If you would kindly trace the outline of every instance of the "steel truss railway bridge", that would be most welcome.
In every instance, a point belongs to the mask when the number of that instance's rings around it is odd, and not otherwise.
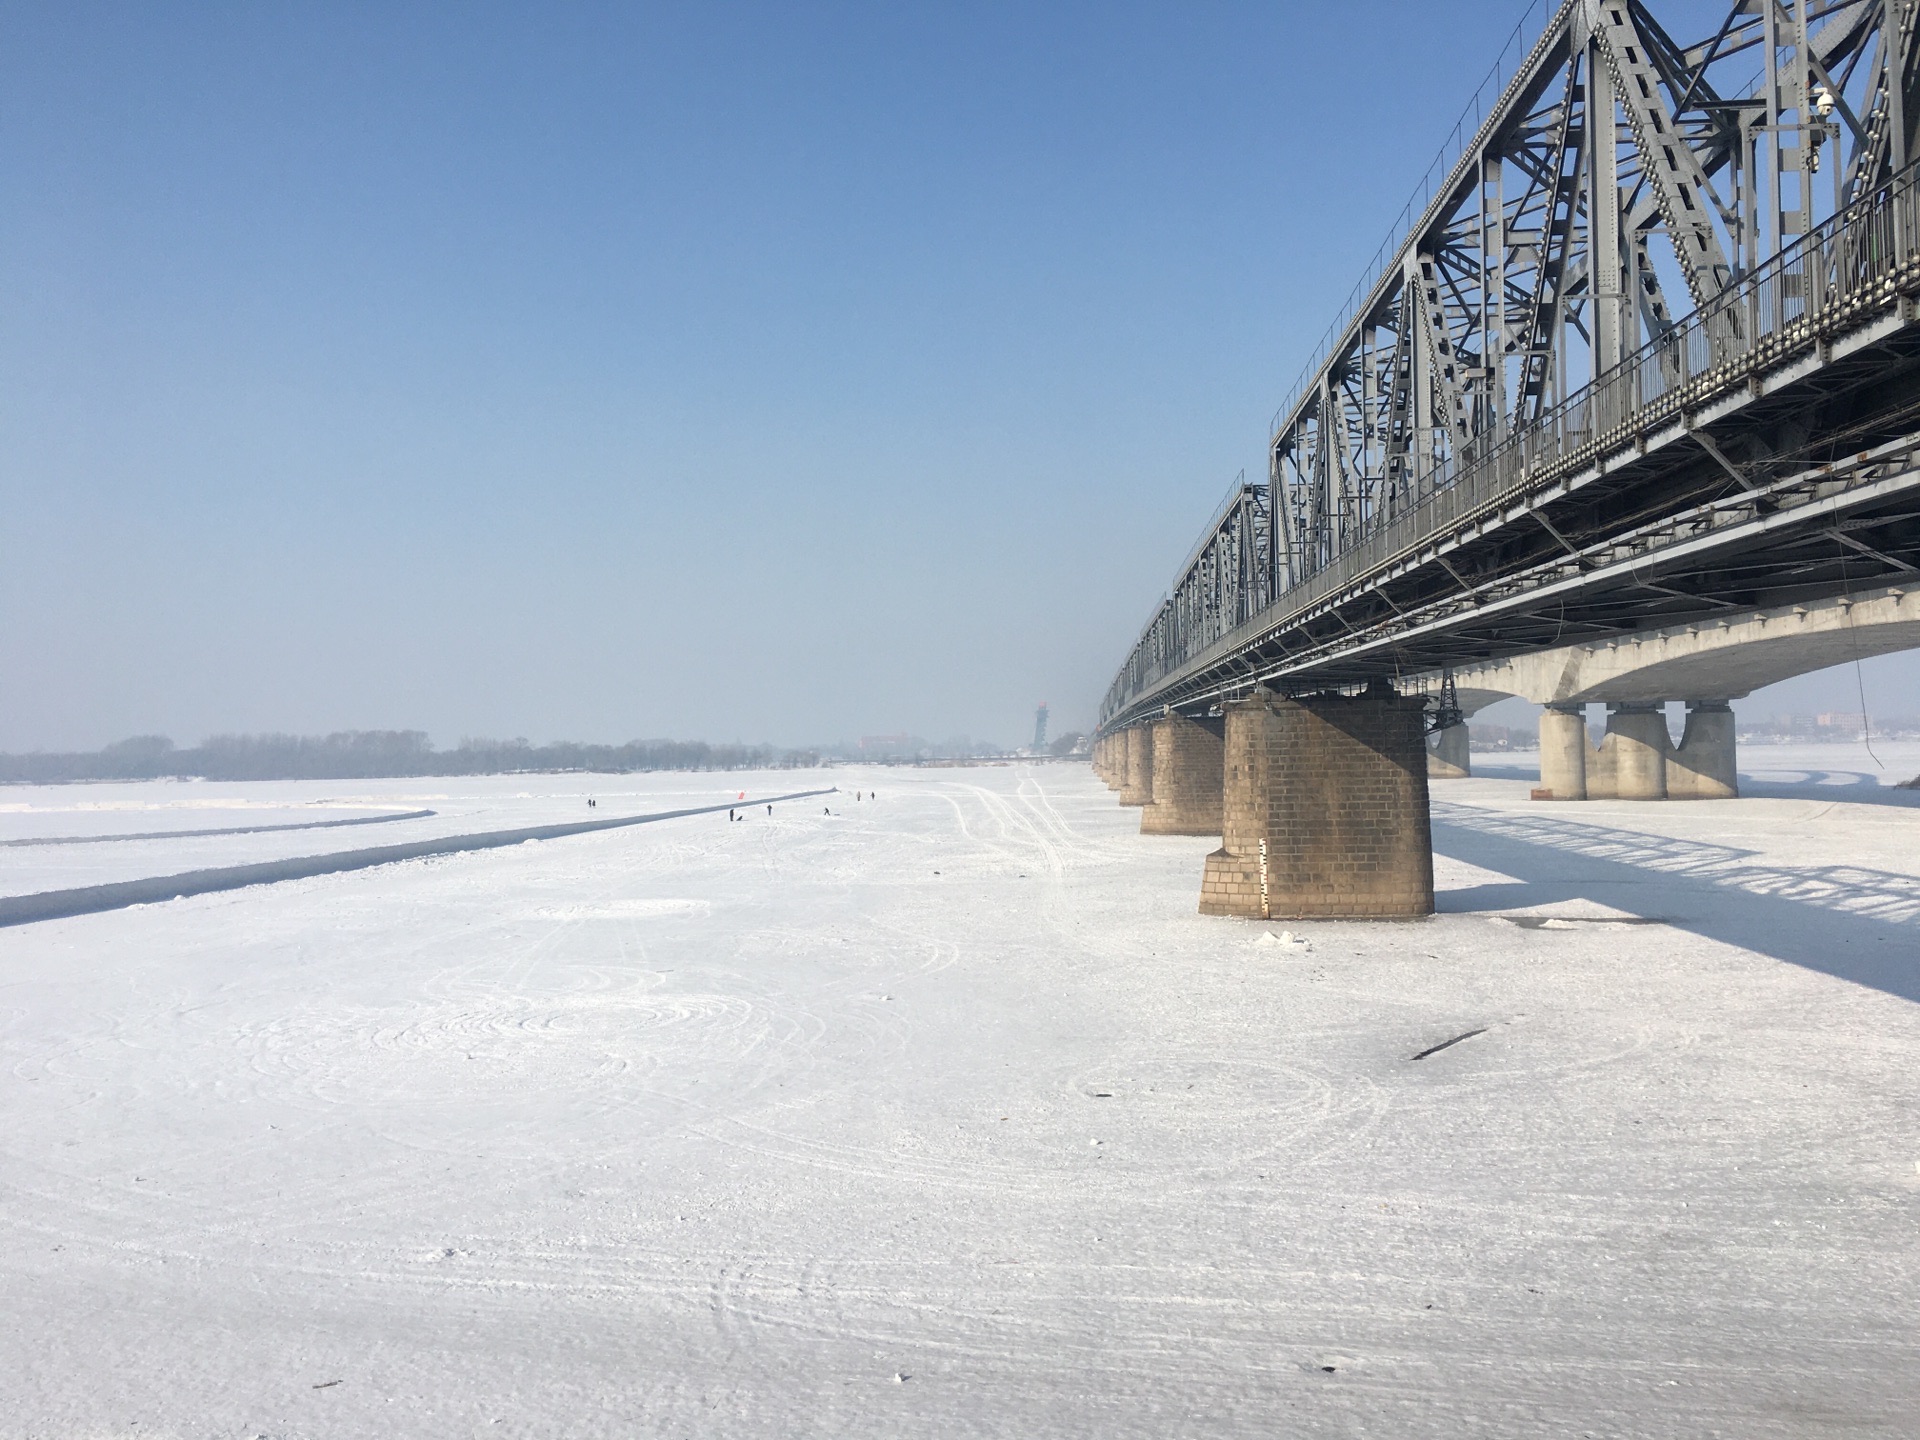
[[[1431,195],[1359,288],[1272,428],[1266,480],[1232,488],[1126,658],[1102,703],[1096,765],[1154,829],[1220,834],[1201,908],[1247,914],[1402,914],[1432,907],[1426,766],[1465,767],[1463,710],[1510,692],[1543,702],[1542,796],[1714,796],[1734,793],[1730,699],[1772,679],[1919,641],[1920,445],[1920,0],[1733,0],[1711,30],[1670,33],[1654,0],[1566,0],[1512,47],[1513,62],[1483,90]],[[1674,748],[1658,706],[1673,699],[1692,705],[1686,739]],[[1588,746],[1583,708],[1596,700],[1614,707],[1605,743]],[[1428,759],[1422,731],[1438,730],[1439,762]]]

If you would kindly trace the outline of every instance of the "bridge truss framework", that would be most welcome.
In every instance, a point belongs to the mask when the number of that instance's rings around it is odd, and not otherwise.
[[[1266,482],[1234,487],[1110,687],[1100,722],[1108,730],[1171,707],[1201,710],[1262,683],[1297,694],[1487,657],[1920,574],[1920,265],[1919,0],[1738,0],[1711,35],[1677,41],[1641,0],[1568,0],[1554,13],[1415,226],[1275,425]]]

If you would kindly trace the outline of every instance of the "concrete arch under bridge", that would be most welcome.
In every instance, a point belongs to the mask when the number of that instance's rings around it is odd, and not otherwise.
[[[1771,684],[1852,660],[1920,648],[1920,589],[1917,585],[1728,613],[1715,618],[1452,667],[1456,698],[1463,719],[1503,699],[1519,697],[1545,707],[1540,727],[1541,787],[1555,799],[1726,798],[1738,794],[1733,720],[1729,703]],[[1465,723],[1436,733],[1429,768],[1433,778],[1454,778],[1470,771]],[[1587,739],[1585,708],[1597,702],[1610,708],[1606,736],[1598,747]],[[1670,701],[1688,705],[1687,731],[1677,747],[1670,741],[1663,711]],[[1445,683],[1442,672],[1429,672],[1403,682],[1406,692],[1438,697]]]

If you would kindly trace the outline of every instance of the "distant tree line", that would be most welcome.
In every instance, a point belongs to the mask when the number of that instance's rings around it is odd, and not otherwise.
[[[0,755],[0,783],[48,783],[188,777],[215,780],[331,780],[568,771],[616,773],[810,767],[820,764],[819,752],[750,745],[653,740],[606,746],[563,741],[535,747],[526,740],[463,739],[457,747],[436,751],[426,733],[418,731],[345,731],[323,736],[277,734],[212,736],[193,748],[178,748],[164,736],[137,736],[88,753]]]
[[[1482,752],[1498,752],[1532,750],[1538,748],[1538,732],[1536,728],[1524,726],[1505,726],[1472,722],[1469,728],[1470,750]]]

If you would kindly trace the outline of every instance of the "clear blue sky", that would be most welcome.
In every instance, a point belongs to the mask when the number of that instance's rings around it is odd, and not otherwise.
[[[95,4],[0,5],[0,537],[0,748],[88,747],[134,733],[421,727],[446,744],[465,734],[614,740],[659,735],[798,743],[898,730],[1018,741],[1044,698],[1059,728],[1085,725],[1132,637],[1235,471],[1258,471],[1271,412],[1524,6],[1400,4],[697,5]]]

